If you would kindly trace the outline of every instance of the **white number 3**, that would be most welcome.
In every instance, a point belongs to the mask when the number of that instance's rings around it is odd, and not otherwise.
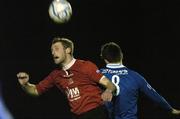
[[[120,77],[117,75],[113,75],[111,81],[112,79],[112,83],[116,86],[116,96],[119,95],[120,91],[120,86],[119,85],[120,81]]]

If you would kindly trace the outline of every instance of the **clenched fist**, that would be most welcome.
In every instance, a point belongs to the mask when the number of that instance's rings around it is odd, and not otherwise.
[[[27,84],[29,80],[29,75],[25,72],[19,72],[17,75],[18,80],[19,82],[22,86]]]

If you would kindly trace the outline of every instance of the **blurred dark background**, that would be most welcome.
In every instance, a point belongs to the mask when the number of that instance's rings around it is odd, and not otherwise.
[[[50,47],[51,39],[55,36],[59,36],[66,37],[74,41],[75,45],[75,58],[86,59],[90,60],[97,64],[98,67],[102,67],[105,63],[99,58],[100,51],[100,47],[103,43],[112,41],[117,43],[122,47],[124,54],[124,65],[142,74],[153,87],[174,107],[180,109],[180,82],[179,78],[180,56],[179,52],[180,50],[179,42],[180,36],[180,1],[176,0],[135,0],[67,0],[71,3],[73,11],[73,15],[71,19],[68,23],[59,25],[55,24],[48,16],[48,7],[52,0],[31,0],[27,1],[23,0],[1,0],[1,17],[0,62],[0,78],[1,82],[3,85],[3,94],[6,104],[10,111],[16,119],[69,119],[69,114],[67,103],[60,91],[56,88],[51,89],[50,91],[40,97],[32,97],[26,94],[21,88],[17,81],[16,74],[20,71],[27,71],[30,75],[30,83],[37,83],[50,73],[54,66],[51,56]],[[141,94],[139,102],[139,111],[138,116],[142,119],[178,119],[178,117],[173,116],[146,97],[145,95]]]

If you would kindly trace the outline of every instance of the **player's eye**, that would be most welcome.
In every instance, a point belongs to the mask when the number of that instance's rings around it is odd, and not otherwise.
[[[57,47],[55,47],[55,51],[59,50],[59,48]]]

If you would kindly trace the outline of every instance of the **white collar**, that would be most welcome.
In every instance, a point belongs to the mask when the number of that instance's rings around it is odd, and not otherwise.
[[[105,66],[108,68],[121,68],[126,67],[122,64],[116,63],[110,63]]]
[[[65,66],[64,65],[62,69],[65,70],[69,69],[75,62],[76,60],[77,59],[73,58],[70,63]]]

